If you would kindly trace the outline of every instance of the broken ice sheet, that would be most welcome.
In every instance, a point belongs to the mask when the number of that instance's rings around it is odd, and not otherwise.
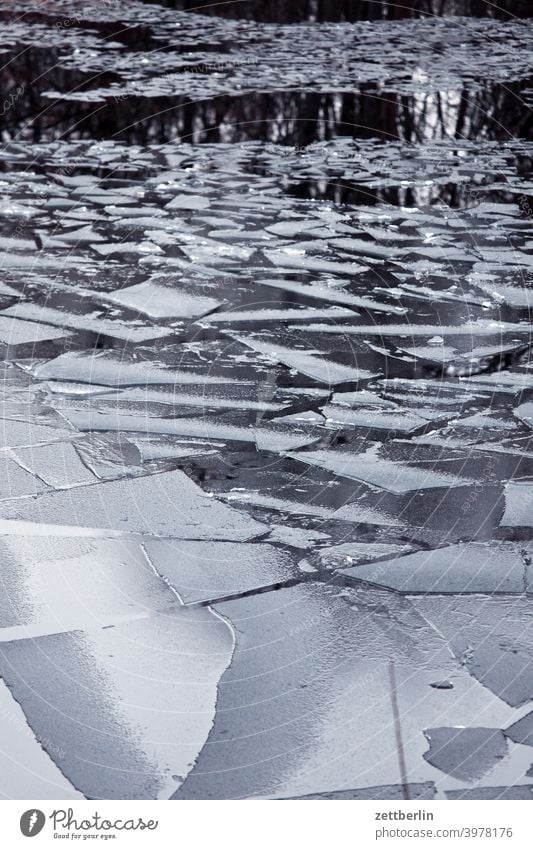
[[[58,762],[57,749],[64,753],[59,764],[62,772],[88,799],[146,799],[167,798],[185,777],[208,735],[215,707],[217,683],[232,656],[233,642],[229,627],[207,608],[190,611],[174,608],[148,617],[106,628],[96,628],[4,643],[0,657],[0,672],[52,760]]]
[[[456,778],[467,781],[479,780],[507,755],[507,742],[503,733],[500,729],[478,727],[470,728],[437,727],[424,730],[430,749],[424,754],[424,758],[431,764],[446,773]]]
[[[268,527],[206,495],[180,470],[155,475],[110,481],[41,495],[30,502],[22,500],[0,505],[0,518],[27,521],[38,521],[45,524],[119,530],[126,532],[189,539],[247,540],[267,532]]]
[[[0,557],[4,594],[0,608],[0,642],[28,638],[80,629],[85,630],[102,627],[146,616],[150,612],[177,603],[170,589],[157,578],[142,552],[139,543],[96,539],[72,539],[44,536],[39,539],[11,535],[4,538],[0,546]]]
[[[400,782],[390,691],[389,662],[394,659],[403,732],[409,743],[406,752],[408,774],[423,780],[436,777],[433,769],[422,760],[427,746],[422,730],[439,724],[478,724],[480,715],[489,727],[503,727],[512,711],[470,677],[450,657],[446,642],[414,611],[407,600],[386,592],[359,592],[307,582],[305,589],[294,587],[217,604],[214,609],[235,627],[236,647],[231,664],[219,683],[217,715],[207,743],[176,798],[290,797],[353,789],[355,774],[360,788]],[[445,694],[429,687],[430,681],[453,674],[456,687]]]
[[[294,459],[332,471],[337,475],[355,479],[387,491],[397,494],[423,489],[460,487],[472,484],[472,480],[428,469],[413,467],[401,463],[377,456],[377,446],[372,446],[364,454],[354,454],[344,450],[330,450],[308,451],[289,454]]]
[[[343,574],[351,578],[388,587],[404,593],[435,593],[439,594],[462,593],[502,593],[523,594],[527,588],[526,566],[520,550],[503,543],[492,542],[491,544],[477,543],[467,543],[440,548],[430,551],[422,551],[374,564],[359,565],[343,570]]]
[[[144,543],[144,549],[155,571],[171,584],[185,603],[214,600],[241,593],[271,586],[298,576],[296,564],[292,557],[275,546],[261,543],[253,544],[239,543],[184,541],[150,541]]]

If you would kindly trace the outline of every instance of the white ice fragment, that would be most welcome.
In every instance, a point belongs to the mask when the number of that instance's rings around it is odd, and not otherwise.
[[[352,367],[337,363],[318,354],[294,348],[288,348],[273,342],[266,341],[250,336],[234,336],[243,344],[259,353],[298,371],[314,379],[329,385],[350,381],[365,380],[378,375],[362,368]]]
[[[468,479],[427,469],[413,467],[376,456],[370,451],[363,454],[352,454],[348,452],[329,450],[308,451],[290,455],[302,462],[321,467],[341,476],[361,481],[384,490],[399,494],[420,489],[447,488],[471,485],[473,481]]]
[[[356,579],[388,587],[404,593],[429,593],[444,594],[467,593],[503,593],[522,594],[526,590],[524,562],[519,547],[493,542],[489,545],[482,543],[468,543],[449,546],[429,551],[421,551],[377,563],[359,565],[343,570],[343,574]]]
[[[220,598],[270,586],[294,577],[296,573],[295,563],[290,555],[278,548],[268,544],[258,543],[253,544],[204,541],[158,541],[145,541],[144,548],[156,572],[163,577],[177,591],[184,604]]]
[[[132,342],[138,342],[147,341],[169,335],[172,331],[170,329],[154,326],[135,326],[118,321],[87,315],[72,313],[28,302],[21,302],[3,311],[2,315],[28,319],[40,326],[43,322],[48,324],[80,331],[90,331],[97,334],[102,334]]]
[[[258,322],[262,323],[272,321],[291,321],[319,319],[332,319],[347,318],[357,316],[357,313],[349,309],[338,307],[332,307],[324,310],[303,308],[299,309],[271,309],[249,310],[238,310],[222,313],[214,313],[203,320],[207,323]]]
[[[397,324],[393,325],[353,325],[313,324],[308,326],[308,331],[342,335],[395,336],[409,337],[422,336],[434,336],[436,325]],[[485,319],[479,319],[475,321],[467,321],[459,325],[437,326],[442,335],[457,336],[463,335],[500,336],[506,333],[514,333],[533,334],[533,325],[524,323],[516,323]]]
[[[58,330],[48,324],[22,320],[18,318],[0,315],[0,343],[7,345],[19,345],[66,338],[72,335],[68,330]]]
[[[155,361],[120,359],[108,351],[94,352],[83,352],[69,352],[36,367],[34,373],[37,378],[47,380],[71,381],[108,386],[187,385],[196,385],[243,384],[231,376],[221,377],[191,371],[179,370]]]
[[[199,210],[207,209],[210,205],[210,201],[208,197],[197,195],[179,194],[166,204],[166,209],[176,209]]]
[[[148,282],[144,282],[105,295],[105,299],[156,318],[196,318],[204,315],[220,306],[222,302],[213,298],[203,295],[191,294],[172,287],[163,286]]]

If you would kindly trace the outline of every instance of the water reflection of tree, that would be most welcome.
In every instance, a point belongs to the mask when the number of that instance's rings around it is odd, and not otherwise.
[[[18,137],[36,142],[58,138],[118,138],[134,143],[162,142],[180,139],[198,142],[260,140],[303,146],[340,135],[358,138],[400,138],[414,143],[432,139],[461,137],[470,138],[506,139],[510,136],[529,137],[532,131],[531,111],[525,107],[521,94],[531,84],[531,80],[506,84],[466,85],[459,91],[414,92],[402,94],[392,91],[378,92],[372,84],[363,82],[355,92],[253,92],[237,96],[220,96],[191,104],[186,97],[128,97],[97,102],[51,100],[41,97],[41,92],[49,90],[67,91],[108,84],[111,78],[102,76],[96,81],[83,73],[54,66],[52,51],[33,49],[24,52],[19,59],[7,63],[4,72],[4,92],[10,107],[0,112],[0,130],[3,141]],[[39,81],[28,85],[30,78]]]
[[[430,15],[434,16],[459,15],[508,19],[518,16],[529,16],[531,12],[531,0],[500,0],[496,3],[491,0],[289,0],[236,0],[223,3],[215,2],[211,5],[203,4],[199,7],[197,0],[152,0],[169,7],[232,18],[244,18],[259,21],[291,22],[309,20],[325,21],[394,20]]]

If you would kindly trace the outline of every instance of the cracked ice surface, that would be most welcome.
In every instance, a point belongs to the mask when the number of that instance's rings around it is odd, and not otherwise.
[[[530,614],[533,585],[533,378],[530,359],[532,266],[530,77],[526,21],[447,17],[431,16],[403,20],[267,23],[201,15],[143,2],[3,2],[0,50],[15,84],[34,66],[36,79],[2,117],[0,193],[0,509],[2,597],[0,607],[1,796],[27,798],[531,798],[533,659]],[[406,776],[400,766],[396,723],[404,745]],[[68,15],[77,26],[57,26]]]

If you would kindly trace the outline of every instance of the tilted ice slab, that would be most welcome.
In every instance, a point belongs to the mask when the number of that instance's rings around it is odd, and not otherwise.
[[[60,255],[54,256],[50,254],[43,256],[41,252],[36,252],[31,255],[10,253],[0,253],[0,268],[41,270],[45,268],[60,270],[67,268],[78,268],[82,265],[88,267],[89,263],[86,258],[79,256],[70,256]]]
[[[218,682],[232,655],[233,643],[230,627],[207,608],[190,611],[176,606],[143,618],[109,627],[64,633],[3,643],[0,661],[0,673],[20,704],[31,727],[48,753],[75,788],[91,799],[136,799],[167,798],[182,782],[202,747],[212,724]]]
[[[208,197],[199,195],[179,194],[166,204],[167,209],[203,210],[210,207],[211,203]]]
[[[317,272],[352,275],[359,274],[369,270],[369,267],[355,262],[339,262],[321,259],[320,257],[307,254],[303,251],[292,247],[279,250],[264,250],[263,252],[268,259],[276,266],[289,269],[299,269]]]
[[[398,255],[399,251],[398,247],[392,247],[388,245],[380,245],[373,242],[351,237],[332,238],[329,243],[334,246],[343,249],[354,252],[363,257],[372,257],[392,261]],[[405,250],[409,251],[412,249],[408,248]]]
[[[283,525],[271,525],[272,530],[268,538],[269,542],[274,542],[300,549],[309,549],[330,539],[330,535],[322,532],[310,529],[296,527],[285,524]],[[301,571],[301,563],[299,567]]]
[[[338,475],[358,480],[396,494],[400,494],[420,489],[446,488],[464,486],[472,484],[472,480],[446,474],[429,469],[415,468],[393,461],[375,456],[371,451],[359,455],[333,450],[321,450],[289,454],[294,459],[329,470]]]
[[[92,249],[103,257],[125,254],[141,254],[141,256],[159,254],[164,253],[160,247],[149,240],[135,242],[128,242],[124,241],[104,244],[95,244],[91,245]]]
[[[65,330],[59,331],[49,324],[39,324],[14,318],[8,318],[4,316],[0,316],[0,343],[8,345],[16,345],[49,341],[68,337],[72,335],[69,331]]]
[[[533,292],[525,286],[516,286],[506,285],[503,283],[476,279],[472,281],[475,285],[484,290],[487,294],[508,304],[514,307],[531,309],[533,305]]]
[[[115,397],[119,401],[139,401],[145,405],[153,403],[168,405],[202,408],[206,409],[215,408],[230,410],[253,410],[265,412],[279,412],[286,408],[289,403],[275,403],[266,401],[235,397],[230,392],[215,394],[212,390],[208,392],[204,390],[201,394],[187,394],[177,391],[173,392],[134,387],[120,390]],[[220,390],[227,389],[227,384],[220,384]],[[255,391],[255,386],[250,388]]]
[[[88,315],[76,314],[34,304],[27,302],[17,304],[3,311],[2,315],[26,319],[39,323],[43,323],[76,330],[89,331],[133,342],[141,342],[160,338],[169,334],[172,330],[153,326],[139,326]]]
[[[404,410],[399,407],[395,409],[379,409],[378,407],[351,409],[333,404],[325,406],[322,411],[327,421],[370,430],[375,429],[396,431],[404,433],[410,433],[428,425],[428,419],[408,410]]]
[[[401,556],[412,551],[412,546],[393,543],[365,543],[347,542],[321,549],[317,553],[317,557],[323,568],[334,569],[343,568],[347,575],[349,568],[356,564],[379,560],[384,560],[393,556]]]
[[[291,428],[272,425],[270,429],[257,427],[246,427],[223,423],[216,419],[179,417],[175,418],[159,418],[147,416],[123,414],[118,411],[109,412],[68,410],[64,412],[65,417],[77,428],[82,431],[105,431],[185,436],[226,441],[247,442],[255,442],[259,450],[272,451],[288,451],[311,444],[319,437],[298,432]]]
[[[7,501],[0,505],[0,518],[90,528],[111,529],[137,533],[188,539],[247,540],[266,532],[268,528],[205,494],[182,471],[176,470],[162,474],[110,481],[67,490],[47,493],[30,500]]]
[[[533,334],[533,328],[532,324],[506,322],[486,319],[479,319],[475,321],[471,321],[458,325],[444,326],[439,324],[427,325],[407,324],[341,325],[337,326],[333,324],[313,324],[308,326],[308,331],[328,333],[339,335],[369,335],[409,337],[420,336],[449,335],[447,336],[473,335],[493,336],[508,333],[516,333]]]
[[[434,593],[438,594],[461,593],[505,593],[520,594],[525,593],[533,576],[528,574],[526,565],[519,548],[494,542],[489,545],[480,543],[469,543],[449,546],[430,551],[422,551],[378,563],[359,565],[342,570],[343,574],[350,578],[380,585],[405,593]]]
[[[204,443],[200,440],[196,441],[177,441],[174,437],[156,436],[150,435],[147,437],[137,437],[130,440],[138,448],[143,462],[148,462],[156,460],[201,455],[217,454],[217,449],[212,447],[212,443]],[[224,447],[222,442],[219,447]]]
[[[318,354],[314,354],[307,351],[289,348],[280,345],[275,342],[269,342],[249,336],[244,337],[236,334],[231,334],[237,341],[259,353],[300,372],[318,381],[328,385],[346,382],[369,379],[378,375],[365,369],[343,365],[330,360]]]
[[[533,375],[528,373],[502,372],[496,372],[492,374],[480,375],[469,378],[460,378],[463,383],[474,391],[485,391],[492,390],[499,393],[514,394],[533,387]]]
[[[156,572],[164,577],[178,593],[183,602],[187,603],[218,599],[256,589],[267,587],[299,576],[295,561],[287,553],[272,545],[259,543],[250,544],[242,543],[187,541],[167,541],[155,540],[144,543],[144,549]]]
[[[355,503],[349,503],[338,509],[333,509],[309,502],[300,502],[276,497],[249,490],[245,491],[234,490],[223,493],[217,493],[217,497],[226,499],[229,503],[235,502],[277,511],[291,515],[300,515],[316,517],[326,520],[331,520],[382,525],[390,525],[395,524],[393,518],[385,513],[366,506]]]
[[[106,293],[105,299],[155,318],[195,318],[205,315],[220,306],[222,302],[210,297],[199,295],[194,295],[175,288],[159,285],[149,282],[143,282],[112,293]]]
[[[299,309],[271,309],[249,310],[238,310],[222,313],[215,313],[202,320],[207,323],[265,322],[274,321],[289,321],[300,320],[305,321],[315,319],[329,319],[348,318],[358,315],[354,311],[340,307],[332,307],[324,310],[303,308]]]
[[[331,303],[355,308],[359,307],[364,309],[394,313],[405,313],[407,309],[387,304],[366,297],[352,294],[337,286],[329,286],[319,283],[306,284],[290,280],[260,279],[260,285],[278,289],[301,295],[307,298],[330,301]]]
[[[181,370],[158,363],[150,363],[141,360],[136,362],[130,359],[119,359],[116,355],[106,352],[69,352],[36,367],[34,373],[37,378],[47,380],[73,381],[108,386],[127,386],[196,384],[194,385],[213,384],[241,383],[230,377],[220,377],[207,374]]]

